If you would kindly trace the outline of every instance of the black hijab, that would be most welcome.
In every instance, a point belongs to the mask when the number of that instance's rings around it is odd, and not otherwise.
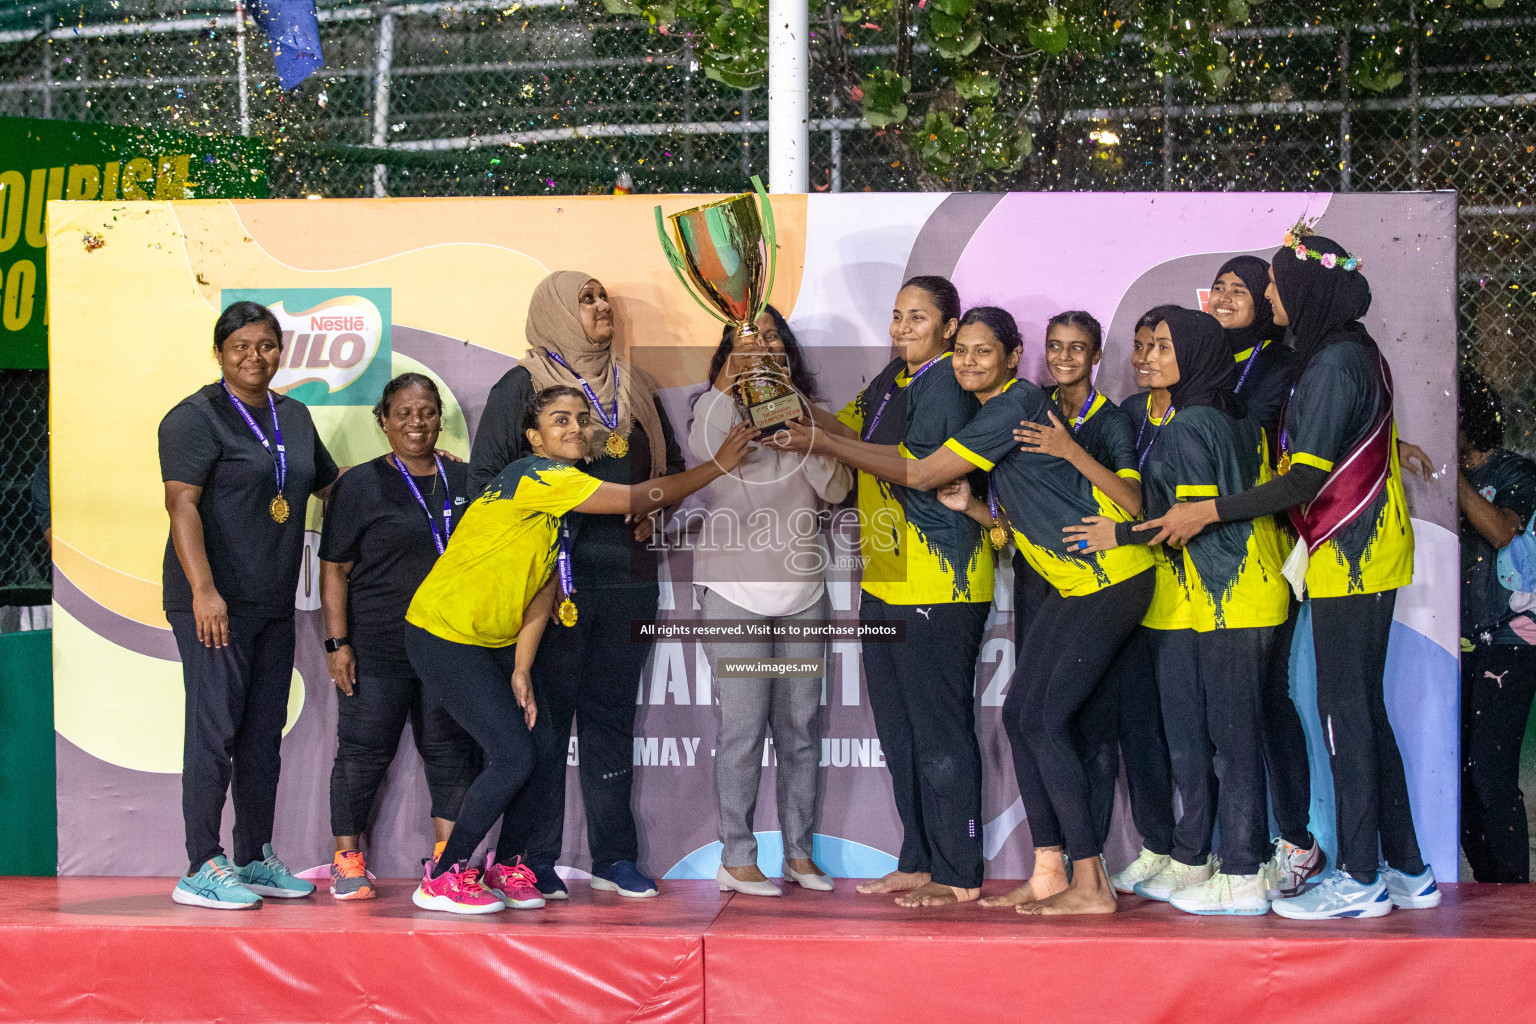
[[[1213,316],[1205,312],[1179,307],[1166,307],[1164,319],[1169,327],[1179,371],[1179,381],[1169,388],[1171,403],[1179,411],[1195,406],[1210,406],[1234,418],[1242,418],[1247,414],[1243,398],[1234,392],[1238,374],[1221,325]]]
[[[1298,376],[1315,355],[1331,344],[1350,341],[1374,348],[1376,344],[1360,321],[1371,305],[1370,285],[1359,269],[1345,271],[1344,263],[1349,257],[1348,252],[1336,242],[1322,236],[1308,235],[1297,241],[1310,252],[1332,253],[1336,258],[1334,267],[1326,267],[1320,260],[1310,257],[1298,260],[1295,249],[1282,247],[1274,254],[1272,267],[1281,304],[1289,318],[1288,327],[1293,346],[1299,356],[1296,372]]]
[[[1266,296],[1269,280],[1269,264],[1256,256],[1240,255],[1229,260],[1217,271],[1213,283],[1227,273],[1235,274],[1243,283],[1251,295],[1254,314],[1253,321],[1246,327],[1224,330],[1229,350],[1234,356],[1266,341],[1277,340],[1283,336],[1283,330],[1274,322],[1272,306]]]

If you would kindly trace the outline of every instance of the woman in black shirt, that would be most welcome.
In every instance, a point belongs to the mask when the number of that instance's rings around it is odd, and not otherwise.
[[[281,361],[282,330],[274,314],[255,302],[238,302],[223,312],[214,328],[214,351],[223,377],[180,402],[162,419],[157,436],[170,528],[163,569],[163,602],[182,660],[187,695],[182,800],[190,869],[172,892],[175,902],[217,909],[249,909],[260,905],[262,896],[297,897],[309,895],[315,886],[292,875],[271,849],[282,734],[294,665],[294,601],[304,544],[305,511],[311,495],[324,499],[339,473],[303,404],[268,389]],[[224,857],[219,838],[224,798],[233,776],[235,868]]]
[[[352,470],[333,488],[320,549],[321,594],[330,675],[341,693],[338,705],[338,747],[330,782],[331,819],[337,847],[331,868],[331,894],[342,901],[374,896],[359,841],[407,719],[425,766],[437,843],[447,840],[464,793],[475,774],[475,744],[440,705],[423,705],[421,684],[405,655],[402,632],[405,611],[415,591],[434,564],[466,507],[468,466],[435,455],[443,403],[434,381],[419,373],[404,373],[387,383],[374,413],[392,451]]]

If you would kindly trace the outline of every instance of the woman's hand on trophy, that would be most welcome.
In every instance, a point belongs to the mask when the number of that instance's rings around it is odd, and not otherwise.
[[[811,453],[818,428],[809,420],[801,417],[784,422],[765,442],[778,450],[799,453]]]
[[[742,422],[734,426],[726,436],[715,453],[714,460],[719,467],[726,472],[732,471],[745,456],[757,438],[757,428],[749,422]]]

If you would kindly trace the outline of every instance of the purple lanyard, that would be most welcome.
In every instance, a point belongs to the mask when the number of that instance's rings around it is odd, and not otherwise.
[[[415,480],[405,468],[397,456],[391,455],[391,460],[404,479],[410,491],[426,515],[433,540],[439,555],[444,552],[452,527],[452,495],[440,457],[434,454],[434,460],[437,473],[444,485],[445,495],[442,513],[442,532],[440,536],[436,523]]]
[[[611,415],[605,412],[597,395],[585,379],[579,374],[555,351],[545,351],[549,358],[574,376],[598,415],[604,426],[610,431],[616,429],[619,421],[619,371],[617,361],[613,365],[614,391],[613,410]]]
[[[568,596],[575,593],[571,554],[572,541],[568,524],[562,516],[559,526],[557,562],[560,589],[563,595]]]
[[[874,415],[862,435],[861,440],[867,443],[878,426],[889,402],[897,390],[898,382],[894,379],[882,399]],[[933,365],[950,353],[945,352],[928,361],[910,376],[907,383],[909,387],[924,373]]]
[[[264,448],[274,459],[277,490],[278,496],[282,495],[286,481],[286,456],[273,396],[270,390],[267,391],[267,399],[272,420],[273,440],[269,440],[244,405],[234,394],[222,377],[220,382],[237,411]]]
[[[1139,453],[1138,462],[1138,473],[1144,464],[1161,431],[1162,426],[1166,425],[1173,417],[1174,409],[1171,403],[1161,422],[1147,444],[1146,448],[1142,450],[1141,443],[1146,427],[1152,420],[1151,407],[1151,398],[1149,394],[1146,415],[1138,431],[1136,442],[1136,447]]]
[[[989,477],[988,494],[988,502],[989,510],[996,524],[1000,525],[1002,520],[1000,503],[996,495],[995,487]]]
[[[1234,393],[1240,393],[1246,379],[1255,364],[1258,357],[1265,343],[1262,342],[1255,345],[1251,353],[1245,363],[1237,383],[1233,389]]]
[[[1098,396],[1097,390],[1090,385],[1090,391],[1078,414],[1073,420],[1072,432],[1075,437],[1087,419],[1090,408]],[[1059,388],[1054,389],[1053,398],[1059,394]]]

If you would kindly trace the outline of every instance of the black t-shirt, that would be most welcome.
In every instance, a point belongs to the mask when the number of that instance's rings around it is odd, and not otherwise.
[[[1492,634],[1494,642],[1525,643],[1502,626],[1515,616],[1509,605],[1510,592],[1499,583],[1496,570],[1497,550],[1462,516],[1460,520],[1462,586],[1462,635],[1477,642],[1478,634]],[[1471,486],[1496,507],[1513,511],[1521,519],[1520,530],[1524,529],[1536,508],[1536,463],[1507,449],[1493,449],[1483,463],[1465,474]]]
[[[656,586],[658,578],[656,553],[647,543],[633,540],[634,523],[626,523],[623,515],[583,515],[573,520],[572,569],[577,590],[632,585]],[[492,388],[474,440],[468,478],[469,497],[479,496],[487,484],[511,463],[534,454],[526,439],[523,426],[525,408],[535,393],[528,369],[514,366]],[[628,433],[629,449],[624,458],[613,458],[600,451],[596,459],[579,463],[577,469],[602,481],[633,485],[650,479],[651,453],[649,436],[636,424]],[[666,474],[681,473],[687,466],[666,413],[658,398],[655,405],[664,433]]]
[[[413,674],[405,653],[401,629],[407,605],[439,556],[426,515],[388,454],[351,470],[338,481],[328,504],[319,557],[328,562],[353,563],[349,576],[347,629],[361,673],[404,678]],[[451,525],[456,529],[467,507],[468,468],[464,463],[445,462],[446,488],[453,512]],[[440,531],[445,485],[434,476],[413,477]]]
[[[336,481],[338,469],[317,433],[306,405],[283,395],[274,398],[288,465],[284,494],[291,512],[284,524],[273,521],[268,507],[277,493],[274,459],[245,424],[221,383],[215,381],[178,404],[161,421],[158,434],[162,478],[203,488],[198,505],[213,582],[230,613],[271,618],[291,617],[303,554],[306,508],[310,495]],[[192,592],[172,543],[168,538],[163,567],[163,604],[165,611],[192,612]],[[270,409],[246,407],[255,421],[273,441]]]
[[[1278,341],[1269,341],[1262,348],[1238,391],[1245,401],[1248,417],[1256,422],[1265,432],[1272,466],[1278,460],[1278,436],[1280,416],[1289,395],[1298,357],[1295,351]],[[1239,374],[1243,374],[1252,349],[1234,354]]]

